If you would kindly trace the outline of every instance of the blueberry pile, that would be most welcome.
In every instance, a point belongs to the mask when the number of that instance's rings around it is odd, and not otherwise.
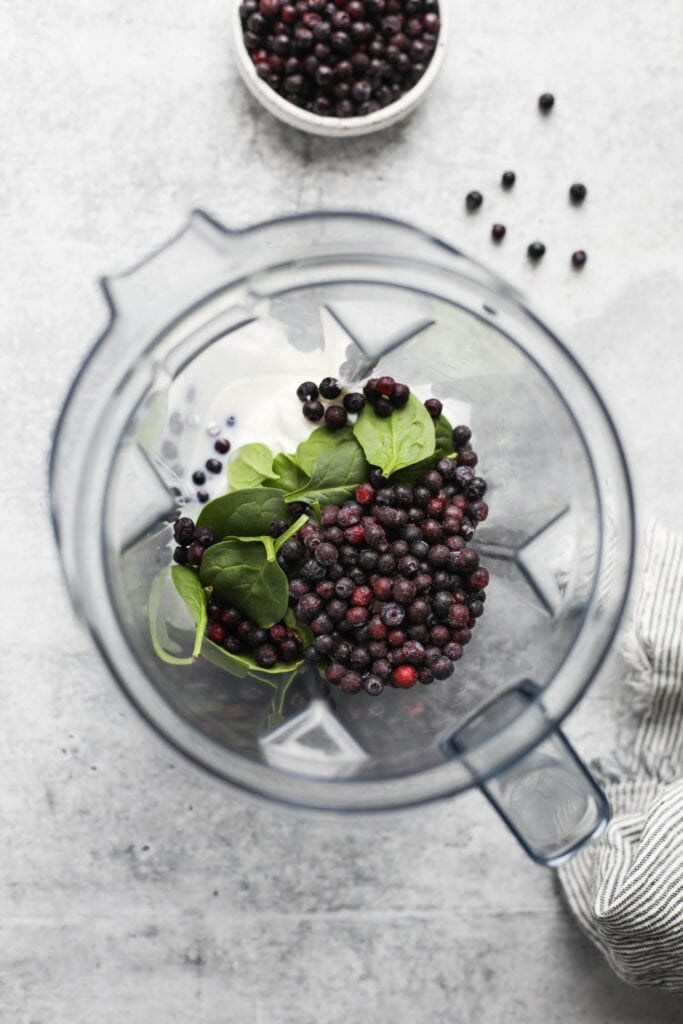
[[[281,547],[281,563],[290,577],[290,602],[297,620],[307,624],[316,639],[304,654],[307,660],[326,664],[325,677],[348,694],[364,691],[377,696],[389,683],[401,689],[448,678],[484,609],[489,573],[479,562],[479,554],[467,546],[479,522],[487,518],[486,482],[474,473],[477,457],[469,444],[470,430],[463,426],[454,429],[458,458],[440,460],[434,469],[423,474],[414,487],[388,482],[375,470],[372,481],[359,485],[354,501],[322,507],[320,525],[310,522]]]
[[[261,79],[292,104],[319,115],[345,118],[368,115],[396,101],[419,81],[435,51],[440,25],[438,0],[256,0],[244,0],[239,9],[245,46]]]

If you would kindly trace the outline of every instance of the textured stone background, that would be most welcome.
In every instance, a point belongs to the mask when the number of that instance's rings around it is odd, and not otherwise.
[[[45,468],[51,429],[67,384],[105,317],[97,275],[126,268],[176,231],[190,208],[201,205],[232,226],[294,210],[352,206],[396,214],[442,234],[519,285],[590,370],[613,408],[631,457],[643,509],[676,526],[683,506],[680,331],[683,303],[680,233],[683,226],[682,145],[683,42],[679,0],[655,0],[626,7],[616,0],[454,2],[447,64],[426,105],[408,123],[368,140],[329,142],[293,134],[256,108],[238,81],[230,55],[228,0],[54,0],[49,4],[0,2],[0,423],[4,541],[0,597],[2,724],[0,735],[2,854],[0,861],[0,1020],[5,1024],[225,1024],[344,1024],[356,1020],[393,1024],[669,1024],[681,1020],[681,1001],[623,987],[576,930],[556,893],[552,874],[533,867],[477,794],[408,815],[363,822],[303,817],[248,802],[180,763],[138,723],[113,687],[67,605],[46,520]],[[604,751],[620,697],[618,665],[614,665],[568,723],[568,733],[587,758]],[[474,186],[486,193],[486,205],[476,218],[463,214],[462,195]],[[566,189],[576,179],[587,181],[591,195],[581,211],[567,205]],[[524,260],[526,244],[538,236],[548,243],[548,257],[534,270]],[[547,88],[559,98],[552,118],[540,119],[534,101]],[[507,196],[496,187],[500,172],[509,165],[518,172],[518,186]],[[586,247],[591,260],[580,278],[569,269],[569,253]],[[487,230],[495,219],[509,225],[505,245],[493,248]]]

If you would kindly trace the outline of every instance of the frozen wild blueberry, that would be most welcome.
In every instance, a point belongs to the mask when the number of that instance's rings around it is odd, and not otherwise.
[[[318,398],[318,387],[314,382],[306,381],[299,385],[297,389],[297,396],[302,403],[314,400]]]
[[[443,407],[441,402],[435,398],[425,400],[424,404],[431,417],[435,419],[441,415]]]
[[[187,550],[187,561],[189,565],[197,566],[200,564],[203,556],[204,549],[200,543],[193,542]]]
[[[575,183],[570,186],[569,193],[570,199],[573,204],[577,205],[582,203],[586,197],[587,193],[587,189],[585,185],[581,183]]]
[[[393,414],[394,407],[390,399],[381,395],[375,400],[374,407],[376,414],[381,418],[388,418]]]
[[[572,263],[575,268],[579,269],[583,267],[587,261],[587,255],[585,251],[581,250],[576,250],[572,255],[571,259]]]
[[[305,418],[313,422],[318,422],[323,418],[325,410],[322,404],[318,401],[314,400],[310,400],[305,402],[302,407],[302,411]]]
[[[396,408],[403,408],[406,404],[410,396],[410,390],[407,385],[401,383],[397,383],[390,397],[392,405]]]
[[[513,187],[515,183],[516,179],[516,174],[512,171],[508,170],[508,171],[503,172],[501,179],[501,184],[504,189],[509,189]]]
[[[465,425],[459,425],[453,428],[453,441],[455,449],[459,449],[471,440],[472,434],[470,428]]]
[[[269,530],[270,535],[274,538],[280,537],[288,528],[288,524],[282,520],[274,520],[270,523]]]
[[[549,93],[543,93],[538,100],[538,105],[542,112],[547,113],[554,107],[555,99],[553,95]]]
[[[277,653],[275,647],[271,644],[265,643],[257,647],[254,653],[254,658],[257,664],[263,668],[273,668],[277,661]]]
[[[195,541],[200,544],[203,548],[207,548],[215,542],[215,535],[213,530],[208,527],[202,527],[195,530]]]
[[[337,405],[331,405],[325,412],[324,417],[326,426],[331,430],[337,430],[345,426],[347,422],[347,413],[344,407]]]
[[[378,696],[384,691],[384,684],[380,678],[376,675],[370,674],[363,679],[363,687],[368,694],[372,696]]]
[[[376,386],[376,391],[381,395],[389,398],[393,394],[396,388],[396,382],[393,377],[388,376],[384,376],[377,379]]]
[[[483,197],[481,193],[477,191],[472,191],[467,194],[465,201],[468,211],[472,212],[480,208],[483,202]]]
[[[182,517],[176,521],[174,528],[174,538],[178,544],[185,546],[191,544],[195,536],[195,526],[192,520],[186,517]]]
[[[417,678],[417,672],[411,665],[399,665],[394,671],[392,675],[392,680],[397,687],[404,689],[410,688],[415,685]]]
[[[341,393],[341,389],[336,378],[328,377],[322,380],[319,385],[319,392],[322,397],[329,400],[338,398]]]
[[[366,403],[366,399],[364,395],[358,392],[346,394],[343,399],[343,405],[347,412],[353,414],[357,414],[362,411]]]
[[[537,241],[530,244],[527,249],[528,258],[535,262],[540,260],[544,255],[546,251],[546,246],[542,243]]]

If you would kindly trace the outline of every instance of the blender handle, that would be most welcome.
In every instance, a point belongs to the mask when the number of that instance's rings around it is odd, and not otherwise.
[[[611,809],[604,793],[562,732],[557,728],[542,743],[503,772],[480,784],[481,790],[530,857],[542,866],[555,867],[565,862],[604,831],[611,817]]]
[[[450,738],[448,744],[468,766],[480,789],[531,858],[542,866],[555,867],[565,862],[604,831],[611,817],[611,810],[605,794],[564,735],[549,719],[539,698],[540,690],[534,683],[526,682],[502,695]],[[525,713],[532,728],[543,727],[542,739],[521,756],[513,757],[508,765],[489,775],[478,762],[481,741],[495,740],[495,733],[521,711]]]

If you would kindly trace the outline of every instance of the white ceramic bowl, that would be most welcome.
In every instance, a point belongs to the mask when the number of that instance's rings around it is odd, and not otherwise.
[[[393,103],[371,114],[360,117],[341,118],[317,115],[303,110],[282,97],[259,77],[244,43],[243,32],[239,12],[240,0],[233,0],[233,41],[239,72],[248,89],[266,110],[286,124],[312,134],[328,137],[348,137],[361,136],[392,126],[410,114],[420,103],[433,83],[442,65],[447,39],[447,24],[446,3],[442,1],[438,7],[441,24],[436,48],[424,74],[415,86]]]

